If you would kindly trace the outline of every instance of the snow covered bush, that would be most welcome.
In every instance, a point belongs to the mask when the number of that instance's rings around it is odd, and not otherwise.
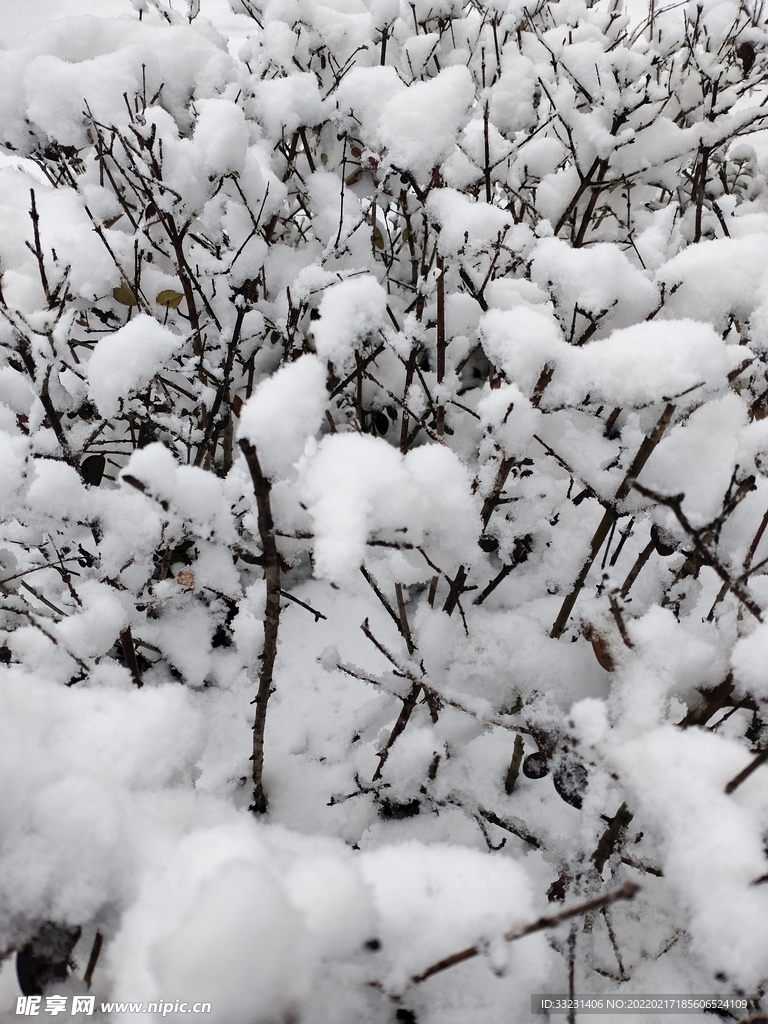
[[[254,27],[237,58],[194,2],[185,16],[159,0],[134,0],[123,18],[61,20],[0,55],[0,209],[0,734],[0,950],[16,952],[24,992],[92,990],[105,1000],[210,1000],[216,1022],[506,1022],[528,1019],[531,992],[714,992],[743,995],[759,1010],[768,976],[767,805],[760,766],[768,757],[768,550],[768,191],[757,151],[742,140],[763,126],[767,36],[760,7],[719,0],[655,8],[636,26],[613,0],[413,0],[230,0]]]

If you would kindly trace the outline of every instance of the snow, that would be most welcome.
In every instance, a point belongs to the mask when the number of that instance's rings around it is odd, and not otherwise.
[[[403,984],[405,971],[418,972],[449,954],[455,949],[462,949],[483,938],[488,939],[522,924],[534,914],[525,874],[518,865],[499,859],[484,863],[482,873],[477,872],[479,854],[475,851],[454,849],[438,846],[424,849],[415,844],[403,844],[369,853],[363,862],[363,875],[373,890],[373,900],[381,918],[380,936],[384,948],[397,951],[390,984]],[[412,927],[413,915],[424,924],[415,936]],[[499,894],[492,902],[487,899],[489,890]],[[402,911],[405,906],[411,908],[406,915]]]
[[[209,176],[217,176],[238,172],[242,169],[246,156],[249,143],[249,131],[242,109],[232,101],[217,98],[198,101],[197,108],[198,113],[193,135],[193,142],[204,155],[204,171]]]
[[[726,384],[727,373],[737,365],[745,350],[723,345],[712,327],[688,320],[667,320],[634,325],[614,332],[607,338],[597,340],[582,349],[566,349],[562,362],[562,376],[558,373],[553,381],[553,400],[573,400],[576,395],[592,395],[615,406],[627,407],[641,406],[660,399],[671,400],[679,397],[685,401],[684,392],[696,388],[719,390]]]
[[[384,325],[386,316],[386,294],[377,280],[370,275],[351,278],[333,285],[324,292],[318,309],[319,317],[313,329],[318,357],[331,362],[337,370],[342,371],[355,349],[356,342],[374,335]]]
[[[146,1002],[163,999],[168,992],[184,992],[188,1001],[215,1002],[217,1017],[242,1024],[253,1020],[266,1021],[289,1011],[293,1002],[308,989],[306,934],[299,914],[291,905],[270,864],[270,858],[243,826],[230,823],[207,831],[197,830],[176,844],[161,873],[147,876],[133,909],[115,941],[113,967],[116,994],[142,998]]]
[[[67,17],[92,16],[109,19],[125,15],[134,7],[133,0],[63,0],[31,0],[21,5],[14,0],[2,0],[0,7],[2,14],[2,27],[0,31],[0,40],[6,48],[12,49],[22,44],[26,37],[44,25]],[[202,16],[214,23],[229,40],[234,53],[240,48],[250,26],[250,20],[233,12],[227,0],[201,0],[200,7]]]
[[[348,434],[325,438],[302,471],[301,491],[315,531],[315,565],[318,575],[338,582],[355,573],[366,558],[366,543],[370,537],[391,541],[396,549],[398,535],[407,543],[409,550],[423,545],[446,562],[446,568],[458,568],[479,532],[476,509],[469,492],[469,482],[465,469],[450,450],[438,445],[422,446],[403,457],[381,439]],[[428,571],[423,561],[418,569],[416,563],[410,568],[416,580]],[[434,489],[439,480],[439,493]]]
[[[643,474],[644,485],[665,493],[683,492],[685,496],[683,508],[690,513],[696,525],[703,525],[715,518],[728,488],[737,462],[738,438],[747,423],[747,411],[739,396],[729,394],[694,411],[685,423],[674,427],[651,458]]]
[[[160,325],[151,317],[146,314],[140,314],[121,329],[99,341],[92,354],[88,364],[89,393],[103,417],[109,417],[117,414],[123,397],[145,385],[168,361],[181,346],[182,339]]]
[[[497,365],[524,391],[533,392],[540,375],[547,363],[564,355],[568,351],[563,341],[559,325],[551,312],[529,307],[521,303],[510,310],[493,309],[483,316],[480,323],[480,333],[487,356]]]
[[[741,691],[755,694],[761,700],[765,700],[768,696],[768,681],[765,668],[766,626],[760,625],[746,636],[740,638],[734,646],[731,658],[731,662],[736,680]]]
[[[157,828],[162,831],[163,805],[196,759],[202,735],[199,720],[183,687],[175,686],[139,696],[138,691],[96,687],[75,692],[22,671],[4,668],[2,691],[3,716],[2,775],[13,782],[3,803],[3,902],[12,915],[31,917],[53,915],[55,919],[75,922],[92,916],[107,902],[124,900],[126,871],[130,878],[139,850]],[[11,941],[7,919],[3,925],[3,945]]]
[[[378,133],[380,120],[388,103],[403,91],[404,87],[395,69],[389,66],[382,67],[355,67],[346,75],[334,93],[334,101],[339,111],[349,116],[353,115],[360,124],[361,137],[365,144],[375,148],[378,142]]]
[[[240,419],[239,435],[255,445],[263,471],[271,478],[287,475],[294,464],[298,462],[308,442],[319,430],[324,417],[326,398],[325,371],[319,358],[313,355],[304,355],[261,383],[243,408]]]
[[[314,77],[307,73],[259,83],[256,92],[256,101],[257,109],[270,137],[274,140],[280,139],[284,130],[292,132],[301,127],[310,126],[321,120],[323,112],[322,99]]]
[[[233,537],[231,513],[221,481],[198,467],[187,465],[178,465],[167,448],[157,442],[134,451],[124,470],[168,510],[168,504],[184,519],[195,525],[203,533],[228,538]]]
[[[460,250],[467,252],[484,249],[491,243],[504,239],[513,223],[512,216],[487,203],[473,203],[454,189],[442,189],[430,196],[427,207],[431,215],[440,226],[441,251],[446,255],[454,255]]]
[[[604,334],[607,329],[634,325],[649,315],[658,303],[658,294],[655,286],[617,247],[602,243],[582,249],[573,249],[558,238],[544,238],[537,245],[532,255],[531,281],[540,286],[550,282],[555,300],[563,315],[569,318],[576,305],[587,313],[601,317],[600,332]]]
[[[405,91],[398,93],[387,102],[380,116],[379,137],[387,152],[388,158],[395,167],[413,173],[419,181],[425,182],[435,168],[450,156],[474,93],[472,80],[464,67],[451,67],[442,70],[436,77],[424,82],[415,82]]]
[[[722,790],[730,775],[735,775],[743,765],[743,755],[736,744],[700,731],[676,732],[669,725],[612,752],[614,763],[622,768],[652,824],[664,832],[663,867],[671,888],[688,913],[694,946],[713,971],[725,971],[746,988],[762,976],[767,939],[765,892],[751,884],[763,874],[764,858],[759,828],[752,809],[729,799]]]

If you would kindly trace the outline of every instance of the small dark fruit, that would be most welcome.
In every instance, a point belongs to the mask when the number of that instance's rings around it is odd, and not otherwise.
[[[382,436],[386,434],[390,426],[390,422],[384,412],[378,410],[373,413],[372,417],[375,433]]]
[[[104,455],[99,454],[89,456],[84,460],[81,466],[81,476],[85,483],[94,486],[99,486],[102,480],[106,465],[106,460]]]
[[[522,766],[523,773],[527,778],[538,779],[545,777],[549,771],[548,759],[542,752],[535,752],[527,756],[524,760]]]

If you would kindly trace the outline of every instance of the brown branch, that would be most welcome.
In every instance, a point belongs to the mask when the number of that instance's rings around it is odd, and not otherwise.
[[[609,532],[617,517],[615,510],[609,507],[605,510],[602,518],[592,538],[588,555],[571,590],[562,603],[560,610],[550,632],[550,638],[557,639],[562,635],[579,594],[585,583],[590,570],[598,553],[608,536]]]
[[[499,585],[513,569],[526,560],[531,551],[532,543],[532,539],[530,535],[526,535],[525,537],[516,541],[511,562],[504,565],[498,574],[490,581],[479,595],[475,599],[473,603],[480,606],[486,599]]]
[[[132,635],[130,627],[126,627],[120,634],[120,641],[126,665],[130,671],[134,684],[140,689],[143,685],[143,681],[139,667]]]
[[[613,817],[607,820],[607,826],[600,838],[591,859],[598,874],[602,874],[604,866],[610,857],[623,834],[633,819],[633,815],[629,810],[625,801]]]
[[[487,529],[490,520],[496,507],[498,506],[501,500],[501,494],[505,485],[510,472],[516,463],[516,457],[504,457],[499,464],[493,487],[484,500],[481,512],[481,517],[483,524],[483,528]]]
[[[621,587],[619,593],[622,598],[626,598],[639,574],[655,549],[655,543],[653,538],[638,555],[634,564]]]
[[[385,345],[381,343],[368,355],[364,357],[353,372],[349,374],[330,392],[329,399],[332,399],[342,392],[346,386],[358,377],[360,373],[368,367],[381,353],[385,349]]]
[[[728,583],[731,591],[744,606],[758,621],[762,622],[762,611],[740,584],[734,581],[728,571],[702,540],[699,531],[694,528],[683,511],[681,505],[683,495],[665,496],[644,487],[637,483],[633,483],[634,488],[645,497],[649,498],[671,509],[683,529],[693,541],[697,551],[703,561],[713,569],[723,582]]]
[[[405,641],[410,653],[413,653],[413,645],[410,637],[406,632],[406,628],[403,622],[379,587],[376,580],[364,565],[360,565],[360,571],[396,626],[399,632]]]
[[[744,561],[743,566],[745,573],[750,569],[754,556],[768,524],[768,511],[766,511],[754,536]]]
[[[380,779],[383,767],[386,762],[390,750],[396,741],[405,729],[421,694],[422,688],[420,684],[414,683],[404,701],[401,710],[384,747],[377,754],[379,762],[373,776],[373,781]]]
[[[446,361],[446,333],[445,310],[445,270],[443,258],[438,252],[436,259],[436,266],[438,275],[437,282],[436,367],[436,376],[437,384],[441,385],[445,377]],[[435,411],[435,425],[437,434],[442,437],[444,433],[445,419],[445,405],[440,401]]]
[[[46,414],[47,418],[61,448],[65,459],[70,465],[74,465],[75,460],[59,416],[50,397],[49,388],[49,379],[52,368],[49,366],[40,388],[38,396]],[[36,382],[37,372],[34,360],[31,353],[29,340],[19,332],[17,351],[32,382]]]
[[[100,955],[103,943],[103,936],[98,930],[95,934],[93,943],[87,966],[84,974],[83,979],[88,989],[90,989],[94,972]]]
[[[327,621],[327,616],[311,606],[307,603],[299,599],[290,593],[281,589],[280,595],[290,601],[295,603],[311,613],[315,618],[316,622],[322,619]]]
[[[42,250],[39,229],[39,215],[37,210],[35,190],[30,188],[31,205],[30,214],[33,226],[34,240],[35,243],[34,248],[27,243],[37,260],[40,279],[48,306],[50,309],[54,303],[47,278],[44,261],[44,255]]]
[[[245,457],[252,479],[257,503],[258,525],[263,554],[266,589],[266,604],[264,626],[264,642],[257,695],[254,701],[256,705],[253,728],[252,776],[253,784],[253,803],[250,809],[256,813],[265,813],[267,809],[267,798],[263,783],[264,741],[268,701],[272,691],[273,676],[277,650],[281,605],[281,564],[276,542],[271,507],[271,481],[263,474],[255,447],[248,440],[240,439],[239,445]]]
[[[553,915],[545,915],[525,926],[506,932],[503,937],[505,941],[510,942],[536,932],[553,927],[564,921],[603,907],[622,899],[632,899],[641,887],[634,883],[628,882],[616,890]],[[438,973],[481,954],[482,946],[474,945],[455,953],[431,965],[419,974],[411,976],[411,981],[417,984]]]
[[[691,709],[677,725],[680,728],[687,728],[693,726],[704,726],[719,711],[725,707],[733,704],[732,696],[734,687],[733,674],[729,673],[723,681],[711,690],[700,690],[705,702],[701,706]]]
[[[562,635],[579,594],[586,582],[587,576],[598,553],[618,516],[615,503],[626,498],[635,483],[637,477],[661,439],[674,414],[675,406],[668,402],[652,432],[643,441],[616,492],[612,504],[604,503],[605,512],[593,536],[587,557],[570,593],[566,596],[550,633],[550,638],[557,639]]]
[[[740,772],[732,779],[728,783],[725,788],[725,793],[730,796],[754,771],[768,760],[768,749],[761,752]]]
[[[211,454],[215,446],[215,442],[221,429],[219,421],[219,414],[222,403],[229,391],[235,355],[238,347],[243,324],[248,307],[243,303],[238,309],[232,335],[227,347],[227,353],[221,381],[208,414],[208,420],[203,439],[199,446],[194,465],[198,467],[202,464],[210,445]]]
[[[467,579],[467,573],[464,566],[460,566],[456,576],[453,581],[449,580],[450,585],[450,589],[442,610],[450,617],[459,602],[461,595],[467,589],[464,585]]]
[[[395,587],[399,618],[402,626],[402,633],[404,637],[409,654],[413,654],[415,649],[414,643],[413,643],[404,600],[402,585],[398,582]]]
[[[669,402],[665,407],[651,434],[646,437],[640,446],[636,455],[615,495],[615,501],[621,500],[627,497],[636,479],[639,475],[653,451],[659,443],[675,412],[675,405]]]
[[[524,745],[522,736],[518,734],[515,739],[513,754],[507,774],[505,778],[505,791],[507,795],[511,795],[514,790],[519,774],[520,767],[524,750]]]
[[[537,849],[541,847],[541,841],[534,836],[525,826],[523,822],[516,818],[507,818],[503,819],[492,811],[479,807],[478,812],[479,816],[488,822],[502,829],[511,833],[525,842],[533,848]],[[518,735],[516,743],[518,739],[522,743],[522,739]]]
[[[432,684],[416,678],[414,674],[397,665],[396,661],[373,636],[365,622],[362,627],[364,633],[395,667],[399,675],[422,687],[431,700],[431,706],[445,704],[475,719],[480,725],[488,727],[498,727],[512,732],[530,735],[530,730],[525,727],[505,721],[505,716],[486,714],[468,705],[458,698],[437,688]],[[402,695],[394,692],[386,681],[362,670],[353,665],[345,663],[340,660],[334,665],[335,669],[363,682],[379,687],[387,694],[403,699]]]

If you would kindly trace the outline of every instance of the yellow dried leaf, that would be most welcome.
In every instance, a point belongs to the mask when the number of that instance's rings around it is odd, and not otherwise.
[[[114,299],[122,305],[130,306],[134,306],[138,303],[136,297],[132,289],[127,284],[123,283],[113,290],[112,294]]]
[[[183,293],[177,291],[173,289],[164,289],[156,297],[156,302],[161,305],[169,307],[174,310],[177,309],[184,297]]]

